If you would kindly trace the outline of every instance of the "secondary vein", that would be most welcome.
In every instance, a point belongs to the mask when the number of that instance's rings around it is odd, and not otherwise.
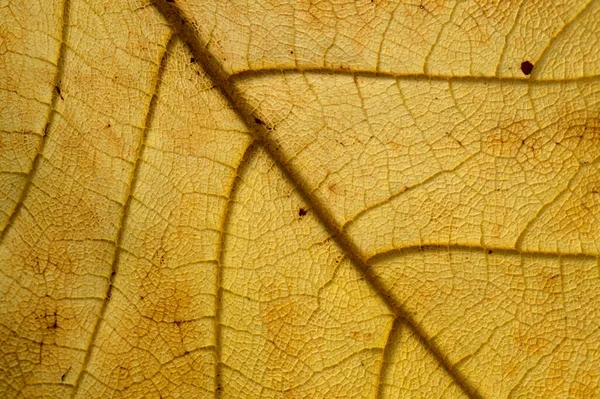
[[[137,149],[134,165],[132,169],[126,194],[126,200],[120,216],[120,224],[118,229],[113,259],[109,276],[109,282],[89,344],[86,353],[81,370],[76,380],[71,398],[76,397],[85,373],[91,358],[92,351],[108,306],[115,279],[117,275],[121,252],[121,248],[123,237],[125,230],[133,197],[133,189],[136,183],[144,151],[149,129],[152,123],[157,101],[157,95],[165,68],[169,51],[173,44],[173,34],[169,39],[163,53],[157,75],[152,96],[148,108],[141,137]]]

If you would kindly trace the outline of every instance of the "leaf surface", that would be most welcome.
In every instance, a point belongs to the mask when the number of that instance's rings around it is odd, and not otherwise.
[[[588,398],[600,395],[600,169],[599,2],[367,1],[232,2],[183,0],[90,2],[25,0],[3,4],[1,94],[4,98],[0,141],[0,292],[1,392],[8,397],[575,397]]]

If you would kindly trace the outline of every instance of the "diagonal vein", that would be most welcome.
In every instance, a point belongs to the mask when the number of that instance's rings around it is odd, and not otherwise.
[[[392,356],[398,344],[398,339],[403,320],[397,316],[394,320],[389,332],[383,351],[382,363],[378,375],[378,380],[376,396],[377,399],[383,399],[383,381],[388,377],[389,371],[389,367],[392,363]]]
[[[53,123],[57,113],[56,108],[58,100],[62,98],[59,89],[63,75],[64,70],[65,54],[67,48],[66,43],[68,37],[69,27],[69,20],[70,0],[63,0],[62,8],[61,40],[56,68],[57,68],[52,88],[52,94],[47,121],[41,138],[39,142],[35,157],[30,169],[27,175],[25,183],[17,203],[10,214],[7,223],[2,231],[0,231],[0,245],[2,244],[6,235],[10,229],[21,210],[24,202],[32,185],[32,181],[36,174],[40,164],[47,139],[48,133]]]
[[[236,174],[228,195],[224,217],[222,222],[218,245],[218,254],[216,284],[215,307],[214,327],[215,335],[215,399],[220,398],[222,392],[221,373],[221,322],[222,296],[223,290],[222,285],[223,259],[224,249],[226,245],[226,231],[228,230],[231,218],[231,212],[233,199],[240,185],[245,169],[254,155],[257,148],[254,144],[250,144],[246,149],[236,170]]]
[[[103,299],[96,323],[93,330],[90,342],[87,348],[83,363],[82,368],[76,380],[71,398],[76,397],[91,357],[92,351],[108,306],[116,275],[117,275],[121,252],[121,247],[129,212],[133,198],[133,189],[136,183],[149,130],[153,119],[157,101],[157,95],[160,85],[168,56],[169,50],[173,44],[173,36],[170,37],[163,53],[157,75],[152,96],[148,108],[141,137],[137,148],[135,161],[132,169],[126,194],[126,200],[120,216],[120,222],[115,243],[115,249],[109,277],[109,281],[106,293]]]
[[[595,0],[590,0],[572,19],[562,26],[560,30],[554,34],[552,38],[549,40],[547,45],[542,52],[538,58],[537,64],[543,68],[538,67],[537,69],[534,69],[530,77],[535,78],[539,75],[540,71],[543,70],[544,63],[546,62],[547,55],[555,42],[561,36],[574,24],[583,16],[584,16],[589,8],[594,4]]]
[[[428,350],[468,396],[472,398],[480,398],[476,389],[458,369],[454,368],[448,358],[435,343],[431,342],[421,327],[396,299],[378,282],[374,273],[368,266],[358,247],[333,220],[327,211],[326,205],[319,199],[310,195],[310,188],[306,181],[300,173],[286,163],[276,143],[268,134],[272,129],[263,122],[252,107],[229,79],[220,62],[207,49],[206,44],[199,37],[192,24],[187,21],[174,3],[168,0],[155,0],[154,4],[171,25],[182,37],[190,49],[196,60],[203,68],[207,75],[212,80],[214,85],[228,102],[233,110],[247,126],[250,132],[269,155],[304,200],[311,204],[314,213],[324,227],[364,277],[366,282],[376,291],[382,300],[403,322],[414,334],[420,343]]]

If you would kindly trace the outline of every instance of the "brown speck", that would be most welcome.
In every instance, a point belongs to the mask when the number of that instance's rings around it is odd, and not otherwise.
[[[57,93],[61,99],[62,100],[64,101],[64,97],[62,96],[60,87],[57,85],[56,84],[55,89]]]
[[[530,75],[532,71],[534,66],[531,62],[527,61],[525,61],[521,63],[521,71],[526,75]]]
[[[492,254],[494,252],[492,250],[488,250],[488,254]]]
[[[260,125],[264,125],[264,122],[262,120],[257,117],[255,117],[255,123],[259,124]]]
[[[193,57],[190,58],[190,63],[193,63],[197,60]]]
[[[307,211],[303,208],[299,208],[298,215],[301,217],[305,216],[307,213]]]

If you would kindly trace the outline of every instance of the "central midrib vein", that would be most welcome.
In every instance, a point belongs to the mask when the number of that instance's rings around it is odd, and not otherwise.
[[[301,175],[288,165],[282,157],[277,144],[269,136],[270,129],[253,110],[253,108],[232,83],[219,61],[208,51],[206,46],[194,31],[192,25],[181,15],[179,10],[168,0],[155,0],[154,5],[171,25],[180,35],[194,56],[195,60],[202,68],[215,87],[229,104],[233,110],[246,125],[248,130],[253,135],[256,144],[261,145],[278,167],[304,200],[310,205],[315,215],[327,231],[345,253],[373,290],[377,292],[381,299],[396,316],[402,319],[403,323],[414,333],[418,341],[429,351],[463,391],[471,398],[481,398],[477,390],[460,371],[455,368],[439,347],[430,341],[424,331],[414,319],[395,298],[383,288],[369,267],[356,244],[351,240],[347,236],[328,214],[326,206],[317,198],[311,196],[307,184]]]

